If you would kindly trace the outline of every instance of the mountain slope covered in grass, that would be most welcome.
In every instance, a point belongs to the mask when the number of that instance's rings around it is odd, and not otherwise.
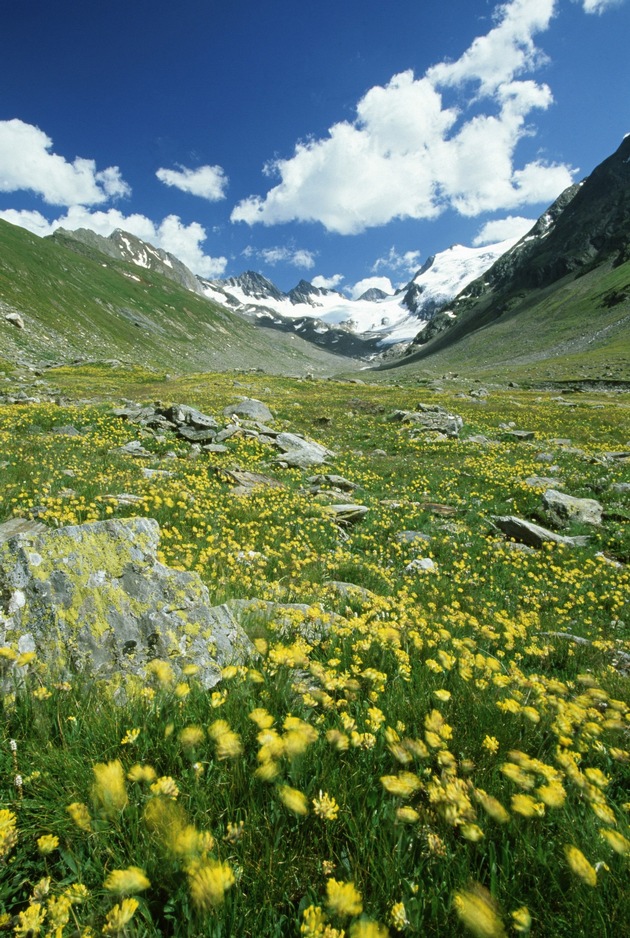
[[[65,362],[78,358],[117,358],[153,368],[184,372],[241,367],[258,367],[277,372],[333,372],[339,369],[340,359],[308,344],[298,336],[270,334],[214,302],[193,293],[153,271],[105,255],[86,246],[80,255],[51,239],[41,239],[23,229],[0,220],[0,355],[4,361],[37,364]],[[5,317],[13,313],[22,318],[23,329]]]

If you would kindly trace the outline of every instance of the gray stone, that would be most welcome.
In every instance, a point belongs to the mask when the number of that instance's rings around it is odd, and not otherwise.
[[[153,454],[145,449],[139,441],[133,440],[122,446],[117,449],[119,453],[137,458],[153,458]]]
[[[436,563],[430,558],[414,558],[405,568],[405,573],[411,573],[419,571],[428,572],[436,569]]]
[[[214,418],[199,411],[194,408],[187,405],[174,404],[169,407],[158,412],[178,426],[190,426],[196,429],[218,429],[219,425]]]
[[[551,520],[561,526],[575,522],[579,523],[595,525],[601,524],[603,508],[599,502],[593,499],[577,498],[549,488],[543,495],[544,506]]]
[[[422,432],[439,433],[452,438],[458,437],[464,423],[460,416],[449,413],[437,405],[424,405],[421,410],[411,412],[407,411],[396,411],[392,418],[401,422],[411,424]]]
[[[524,480],[524,484],[525,484],[531,487],[543,488],[547,488],[551,486],[557,486],[561,485],[560,481],[556,478],[552,477],[535,476],[531,476]]]
[[[272,413],[266,404],[256,399],[247,398],[237,404],[231,405],[225,408],[223,412],[225,416],[230,416],[235,415],[241,417],[246,417],[252,420],[260,421],[264,424],[274,419]]]
[[[559,535],[531,522],[519,518],[515,516],[493,516],[493,520],[497,527],[506,535],[520,542],[535,548],[540,548],[545,542],[552,542],[569,546],[584,546],[589,542],[589,537],[585,536],[568,537]]]
[[[509,437],[516,440],[522,441],[526,441],[533,440],[536,435],[534,431],[516,430],[508,430],[504,432],[504,436]]]
[[[10,539],[19,535],[36,534],[40,534],[49,530],[46,525],[40,522],[22,518],[12,518],[0,525],[0,544]]]
[[[326,506],[324,510],[328,513],[332,515],[336,523],[341,524],[350,524],[357,521],[366,515],[369,510],[367,506],[352,504],[335,504]]]
[[[413,544],[417,542],[421,542],[428,543],[433,539],[428,535],[422,532],[408,530],[410,531],[406,531],[398,532],[395,538],[397,542],[405,544]]]
[[[228,452],[228,447],[222,444],[212,443],[202,447],[203,451],[212,454],[222,454]]]
[[[12,325],[20,329],[25,329],[25,324],[23,318],[17,313],[12,312],[5,315],[5,320]]]
[[[274,461],[301,468],[306,468],[310,466],[323,464],[333,453],[322,445],[304,438],[296,434],[283,432],[275,438],[275,445],[282,450],[283,455],[277,456]]]
[[[339,475],[331,474],[319,474],[308,478],[307,480],[316,490],[325,486],[329,486],[344,491],[352,491],[358,488],[357,484],[350,481]]]
[[[0,614],[0,644],[19,648],[25,644],[35,651],[47,678],[62,678],[78,672],[110,682],[126,678],[147,680],[147,667],[154,658],[168,662],[177,678],[182,676],[185,665],[194,664],[199,668],[196,678],[206,689],[220,681],[220,670],[226,663],[243,661],[253,650],[251,642],[225,606],[210,607],[208,591],[197,574],[173,570],[158,562],[159,527],[155,520],[131,517],[14,536],[0,545],[0,596],[8,597],[5,611]],[[22,676],[11,661],[4,665],[13,672],[4,676],[8,684]]]
[[[611,486],[611,490],[617,493],[622,494],[630,492],[630,483],[626,482],[621,482],[619,483],[613,483]]]

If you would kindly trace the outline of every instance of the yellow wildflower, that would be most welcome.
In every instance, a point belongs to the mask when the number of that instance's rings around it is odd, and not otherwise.
[[[330,909],[337,914],[341,915],[354,916],[361,914],[363,908],[361,895],[352,882],[342,882],[331,878],[327,880],[327,903]]]
[[[379,779],[385,790],[392,794],[405,798],[411,797],[422,785],[421,781],[415,774],[408,772],[401,772],[396,776],[383,776]]]
[[[616,852],[623,855],[630,852],[630,841],[620,833],[614,830],[606,828],[600,829],[600,834]]]
[[[274,717],[264,708],[256,708],[248,714],[249,719],[251,720],[262,730],[270,728],[274,722]]]
[[[567,861],[573,873],[589,886],[595,887],[597,883],[597,872],[578,848],[572,845],[565,845],[564,850]]]
[[[32,894],[32,900],[40,901],[46,897],[50,891],[51,877],[47,876],[40,879],[33,889]]]
[[[150,791],[155,795],[168,797],[174,800],[179,796],[179,789],[173,778],[169,776],[164,776],[157,779],[150,787]]]
[[[127,774],[127,779],[133,782],[145,782],[149,783],[155,781],[157,774],[153,766],[136,763],[131,768]]]
[[[500,745],[498,740],[493,736],[486,735],[482,743],[483,748],[494,754],[498,751]]]
[[[389,930],[385,926],[373,921],[367,920],[360,920],[351,924],[349,931],[349,938],[388,938],[389,934]]]
[[[463,924],[479,938],[503,938],[506,934],[492,897],[482,886],[476,885],[474,889],[466,890],[455,893],[454,902],[455,911]]]
[[[54,851],[59,845],[59,838],[54,835],[47,834],[40,837],[37,841],[38,850],[43,856],[48,855]]]
[[[139,905],[138,900],[132,898],[128,898],[123,900],[121,904],[116,904],[106,917],[106,922],[103,928],[103,934],[108,935],[117,935],[124,931],[125,928],[133,916]]]
[[[92,796],[98,810],[106,816],[112,816],[123,810],[128,802],[123,768],[120,760],[115,760],[108,763],[99,763],[93,766],[95,780],[92,790]]]
[[[392,906],[390,913],[391,924],[399,931],[404,930],[409,923],[405,908],[404,903],[401,901]]]
[[[6,856],[13,848],[17,842],[18,838],[16,827],[17,819],[16,815],[11,811],[7,809],[0,809],[0,859]]]
[[[566,792],[560,781],[552,781],[547,784],[536,789],[536,793],[542,802],[543,802],[549,807],[554,808],[558,808],[562,807],[566,798]]]
[[[114,870],[108,875],[103,884],[104,888],[119,895],[127,895],[139,892],[150,887],[150,883],[144,871],[137,866],[131,866],[123,870]]]
[[[282,785],[278,787],[278,793],[281,800],[285,806],[294,813],[300,815],[306,815],[308,812],[308,802],[306,797],[302,792],[287,785]]]
[[[14,929],[14,935],[20,938],[30,938],[33,936],[39,935],[46,915],[46,911],[39,902],[34,902],[29,905],[27,909],[19,913],[18,918],[18,923]]]
[[[401,806],[396,811],[397,820],[403,823],[414,823],[420,819],[420,813],[410,806]]]
[[[543,816],[545,812],[545,806],[543,802],[538,802],[530,795],[518,793],[512,796],[511,805],[513,811],[525,817]]]
[[[141,731],[140,728],[133,728],[135,729],[128,730],[124,736],[121,741],[121,745],[131,745],[136,741],[139,736]]]
[[[527,934],[530,930],[532,922],[531,916],[527,907],[524,906],[511,913],[512,922],[512,926],[515,931],[520,934]]]
[[[312,799],[314,813],[319,817],[327,821],[331,821],[337,818],[339,811],[339,806],[334,798],[325,793],[320,790],[319,797]]]
[[[205,733],[202,727],[195,725],[190,725],[181,730],[179,734],[179,741],[184,748],[193,748],[198,746],[205,740]]]
[[[189,887],[193,904],[202,911],[206,911],[212,907],[222,904],[225,893],[235,882],[234,874],[229,864],[210,859],[204,862],[192,865],[188,872]]]
[[[72,904],[66,896],[63,895],[58,897],[51,896],[48,900],[47,904],[48,922],[49,928],[55,929],[55,935],[62,935],[64,927],[69,921]]]
[[[69,805],[66,810],[77,827],[88,832],[92,830],[91,820],[88,808],[84,803],[75,802]]]
[[[477,801],[481,805],[483,809],[491,818],[499,823],[507,823],[510,818],[509,813],[497,799],[489,795],[483,789],[474,789],[474,796]]]

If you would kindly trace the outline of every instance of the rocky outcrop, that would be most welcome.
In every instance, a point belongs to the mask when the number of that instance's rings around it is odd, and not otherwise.
[[[60,678],[79,673],[110,681],[130,676],[145,681],[153,660],[162,660],[177,679],[188,664],[197,666],[196,678],[207,689],[218,682],[223,665],[244,660],[254,648],[226,606],[211,607],[208,591],[196,573],[177,571],[158,562],[159,526],[153,519],[131,518],[46,530],[18,530],[0,544],[0,597],[5,597],[4,609],[0,601],[0,645],[10,650],[0,660],[9,672],[3,676],[9,686],[21,678],[19,656],[33,651],[45,675]]]

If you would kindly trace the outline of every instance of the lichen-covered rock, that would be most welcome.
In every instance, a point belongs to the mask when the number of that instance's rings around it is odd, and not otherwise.
[[[543,500],[546,511],[553,522],[561,526],[574,522],[595,525],[600,525],[602,520],[603,507],[596,499],[578,498],[565,494],[553,489],[548,489],[543,496]]]
[[[108,680],[130,674],[143,681],[148,664],[154,659],[167,660],[177,678],[190,663],[199,667],[196,677],[206,688],[218,683],[223,665],[244,660],[253,650],[249,639],[225,606],[210,607],[208,591],[196,573],[177,571],[158,562],[159,526],[153,519],[133,518],[92,523],[33,533],[18,534],[0,544],[0,597],[6,598],[4,609],[0,599],[0,645],[20,653],[34,650],[39,665],[47,676],[64,677],[77,672]],[[8,680],[21,677],[14,669]],[[11,666],[10,657],[0,659]]]

